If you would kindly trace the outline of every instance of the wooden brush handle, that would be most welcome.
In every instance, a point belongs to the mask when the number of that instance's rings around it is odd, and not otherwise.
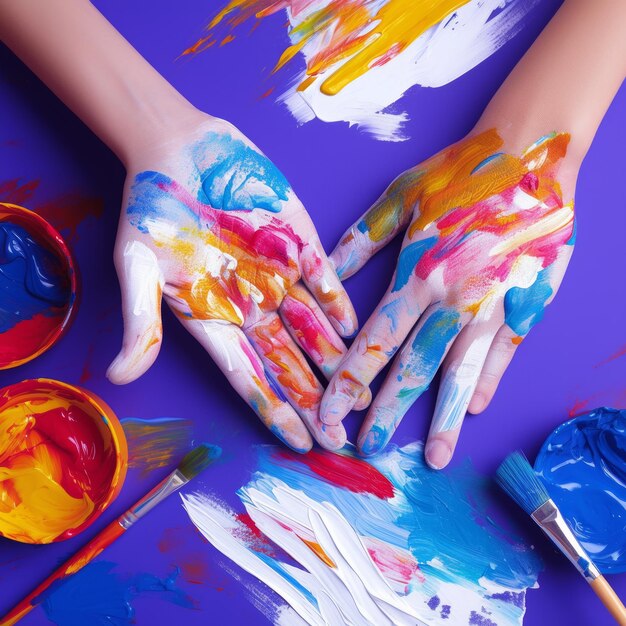
[[[600,576],[590,583],[591,587],[611,614],[616,621],[621,626],[626,626],[626,608],[616,593],[604,577]]]

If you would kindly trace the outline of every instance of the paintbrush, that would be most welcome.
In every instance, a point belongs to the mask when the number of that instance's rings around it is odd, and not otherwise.
[[[576,538],[559,510],[523,453],[518,450],[506,457],[496,472],[496,479],[498,483],[518,505],[525,510],[544,532],[572,563],[589,584],[620,626],[626,626],[626,609],[620,599]]]
[[[0,626],[11,626],[27,614],[36,604],[36,599],[56,581],[77,572],[90,562],[148,512],[195,477],[220,455],[221,451],[220,447],[203,444],[193,449],[183,458],[178,467],[132,507],[106,527],[95,537],[52,574],[33,591],[0,620]]]

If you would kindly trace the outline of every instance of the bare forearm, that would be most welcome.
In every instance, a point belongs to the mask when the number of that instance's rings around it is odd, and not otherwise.
[[[570,133],[571,141],[568,153],[573,167],[578,166],[587,151],[602,119],[626,74],[626,0],[566,0],[555,16],[511,73],[489,104],[477,126],[477,131],[496,126],[502,134],[523,147],[549,131],[562,131]]]
[[[125,162],[132,158],[132,152],[157,141],[159,133],[180,122],[181,112],[193,113],[193,107],[161,76],[141,56],[87,0],[0,0],[0,38]]]

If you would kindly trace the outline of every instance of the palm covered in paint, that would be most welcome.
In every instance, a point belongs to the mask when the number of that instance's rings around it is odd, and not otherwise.
[[[449,463],[467,409],[476,413],[486,408],[518,344],[538,320],[560,284],[574,246],[574,204],[563,202],[558,169],[566,152],[569,136],[561,133],[543,137],[520,155],[503,151],[503,141],[495,130],[468,137],[398,177],[368,212],[347,231],[331,256],[342,279],[358,271],[368,259],[408,225],[394,276],[386,294],[358,336],[332,380],[321,404],[321,420],[330,425],[338,424],[354,405],[354,401],[398,351],[383,387],[372,404],[359,435],[358,446],[363,454],[374,454],[383,448],[412,404],[428,387],[441,365],[442,377],[426,450],[427,461],[436,469]]]
[[[128,177],[125,200],[116,246],[116,263],[122,291],[125,330],[123,348],[109,369],[108,376],[115,383],[128,383],[147,371],[158,355],[162,335],[160,309],[162,296],[192,335],[201,343],[235,388],[274,433],[297,450],[305,451],[312,446],[311,436],[327,448],[341,447],[346,440],[343,426],[327,427],[319,422],[318,411],[323,389],[302,355],[301,347],[329,378],[346,350],[338,334],[352,335],[357,325],[350,302],[325,254],[309,216],[278,169],[229,123],[209,117],[188,137],[176,138]]]

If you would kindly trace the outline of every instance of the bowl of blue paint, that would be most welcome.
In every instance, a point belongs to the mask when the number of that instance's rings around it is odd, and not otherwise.
[[[606,574],[626,571],[626,410],[602,407],[574,418],[557,427],[549,436],[543,445],[535,462],[535,469],[576,536],[601,571]]]
[[[46,220],[28,209],[12,204],[0,203],[0,369],[12,368],[32,360],[54,345],[68,328],[76,308],[77,276],[72,256],[63,238]]]

